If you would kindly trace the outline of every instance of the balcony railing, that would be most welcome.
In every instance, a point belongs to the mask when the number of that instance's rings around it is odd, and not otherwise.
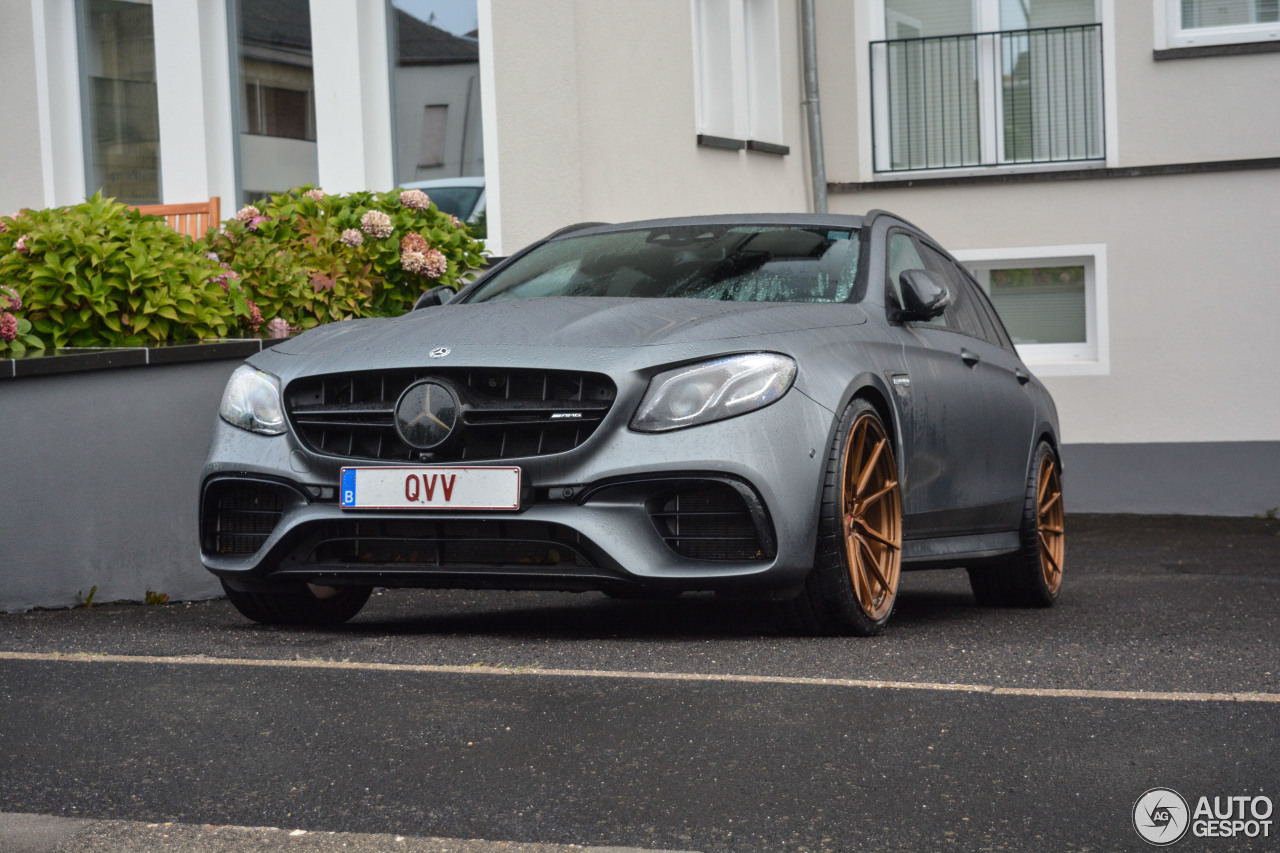
[[[1021,30],[880,41],[870,44],[875,171],[882,172],[1091,161],[1105,159],[1102,38],[1101,23]]]

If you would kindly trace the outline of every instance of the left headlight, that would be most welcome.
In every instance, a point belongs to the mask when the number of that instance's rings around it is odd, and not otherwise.
[[[219,411],[220,416],[231,425],[253,432],[265,435],[277,435],[285,433],[285,426],[278,380],[273,376],[248,365],[242,365],[231,376],[224,392]]]
[[[790,388],[796,373],[796,364],[790,357],[771,353],[753,353],[728,357],[668,370],[654,377],[631,423],[633,429],[644,432],[661,432],[716,421],[759,409],[776,401]]]

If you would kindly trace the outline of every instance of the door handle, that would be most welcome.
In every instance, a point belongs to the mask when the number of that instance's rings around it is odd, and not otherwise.
[[[978,355],[964,348],[962,348],[960,352],[960,357],[968,366],[972,367],[977,364],[980,360]]]

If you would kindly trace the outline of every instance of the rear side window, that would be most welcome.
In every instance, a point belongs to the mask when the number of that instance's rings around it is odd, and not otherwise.
[[[942,277],[946,282],[952,294],[952,303],[946,310],[945,315],[948,319],[947,326],[966,335],[1000,346],[999,339],[982,310],[977,304],[967,277],[960,268],[938,249],[927,244],[922,244],[921,250],[929,269]]]

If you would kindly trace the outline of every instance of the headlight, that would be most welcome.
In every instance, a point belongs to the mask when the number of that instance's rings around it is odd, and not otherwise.
[[[278,435],[285,432],[285,428],[278,379],[249,365],[243,365],[233,373],[226,387],[218,414],[226,421],[234,426],[253,432],[266,435]]]
[[[715,421],[752,411],[773,403],[789,389],[796,373],[795,361],[785,356],[767,352],[728,357],[666,371],[654,377],[631,423],[633,429],[645,432],[659,432]]]

